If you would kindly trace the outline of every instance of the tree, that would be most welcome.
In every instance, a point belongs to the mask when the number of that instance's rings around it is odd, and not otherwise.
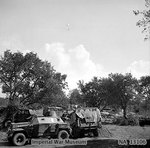
[[[100,89],[99,85],[99,81],[97,77],[95,77],[92,79],[93,80],[89,82],[84,84],[84,82],[79,81],[78,85],[83,97],[83,100],[86,105],[86,106],[95,107],[100,107],[101,102],[101,98],[100,93],[101,93],[99,89]]]
[[[98,107],[102,110],[107,106],[115,107],[123,109],[123,114],[126,119],[126,115],[128,104],[129,106],[130,101],[134,100],[136,95],[137,95],[137,91],[138,83],[137,79],[133,78],[131,74],[130,73],[124,74],[126,75],[115,73],[117,74],[109,74],[108,78],[100,78],[94,77],[91,82],[85,83],[82,81],[80,81],[78,85],[83,96],[83,99],[87,106]]]
[[[138,27],[142,27],[143,29],[142,33],[145,33],[146,35],[144,39],[146,39],[144,40],[150,39],[150,0],[145,0],[145,5],[147,9],[142,11],[137,10],[136,12],[135,10],[133,11],[135,15],[141,15],[142,17],[143,18],[136,23],[136,24]]]
[[[101,109],[102,110],[107,106],[111,104],[112,106],[113,102],[110,100],[112,100],[113,86],[112,80],[109,78],[99,78],[95,77],[89,82],[84,84],[83,80],[82,82],[80,81],[78,85],[83,97],[83,100],[87,106],[97,107]]]
[[[140,78],[139,83],[139,84],[141,88],[141,92],[144,96],[146,100],[150,100],[150,76],[144,76]]]
[[[70,93],[69,97],[70,103],[71,104],[78,105],[83,104],[83,99],[78,89],[73,89]]]
[[[49,104],[55,99],[56,95],[57,94],[61,94],[65,88],[67,84],[65,80],[66,79],[66,75],[61,75],[61,73],[56,72],[52,66],[51,65],[51,64],[38,58],[37,54],[33,53],[34,52],[26,53],[24,56],[21,52],[17,52],[13,53],[9,50],[8,50],[6,51],[5,51],[3,56],[1,56],[0,61],[0,84],[2,85],[2,89],[3,93],[6,93],[9,100],[9,104],[12,105],[16,105],[16,103],[20,103],[18,104],[21,105],[29,106],[35,103],[45,104]]]
[[[60,107],[64,108],[62,109],[67,109],[69,106],[69,100],[63,92],[60,93],[55,95],[55,97],[51,102],[51,106]]]
[[[113,101],[115,104],[120,106],[123,111],[124,118],[126,118],[127,107],[129,102],[133,99],[136,94],[136,88],[138,84],[138,83],[137,79],[133,78],[131,74],[130,73],[124,74],[126,75],[115,73],[117,74],[110,74],[109,76],[112,80],[114,83],[113,93],[112,95]]]
[[[141,77],[139,81],[139,85],[141,89],[140,88],[140,93],[142,96],[142,107],[145,111],[145,113],[149,110],[150,106],[150,76],[145,76]]]

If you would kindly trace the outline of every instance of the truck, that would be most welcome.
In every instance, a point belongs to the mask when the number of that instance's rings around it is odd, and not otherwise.
[[[78,108],[73,111],[70,115],[70,120],[69,122],[72,129],[72,134],[73,138],[81,138],[85,136],[85,135],[89,135],[93,134],[93,136],[97,137],[98,135],[98,129],[102,127],[101,121],[102,117],[101,119],[101,114],[99,109],[95,107],[96,108],[92,107],[85,107],[83,108]]]

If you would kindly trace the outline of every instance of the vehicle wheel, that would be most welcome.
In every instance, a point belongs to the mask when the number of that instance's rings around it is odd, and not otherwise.
[[[60,131],[59,131],[58,135],[58,139],[68,139],[69,137],[69,135],[67,131],[63,130],[62,130]]]
[[[94,129],[96,130],[93,130],[93,133],[94,137],[98,137],[98,129]]]
[[[26,136],[22,133],[16,133],[13,137],[12,142],[13,140],[13,144],[17,146],[21,146],[25,145],[26,141]]]

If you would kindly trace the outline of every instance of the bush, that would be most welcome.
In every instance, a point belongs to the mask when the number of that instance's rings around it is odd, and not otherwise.
[[[127,118],[128,122],[128,125],[134,126],[139,125],[139,118],[136,116],[129,115]]]
[[[118,116],[120,117],[117,117],[115,122],[113,123],[115,124],[123,126],[129,125],[134,126],[139,125],[139,121],[138,117],[134,116],[127,116],[127,119],[124,118],[124,117]]]
[[[141,126],[150,125],[150,117],[142,117],[144,118],[140,118],[139,121],[139,125]]]

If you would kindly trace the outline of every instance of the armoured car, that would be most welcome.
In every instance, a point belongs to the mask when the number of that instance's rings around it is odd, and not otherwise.
[[[33,116],[30,122],[29,122],[11,123],[10,129],[8,131],[8,141],[13,143],[15,145],[20,146],[25,145],[28,140],[28,142],[33,138],[53,138],[66,139],[70,137],[72,131],[70,127],[67,123],[63,122],[61,118],[55,117],[48,117],[40,116],[42,117]]]

